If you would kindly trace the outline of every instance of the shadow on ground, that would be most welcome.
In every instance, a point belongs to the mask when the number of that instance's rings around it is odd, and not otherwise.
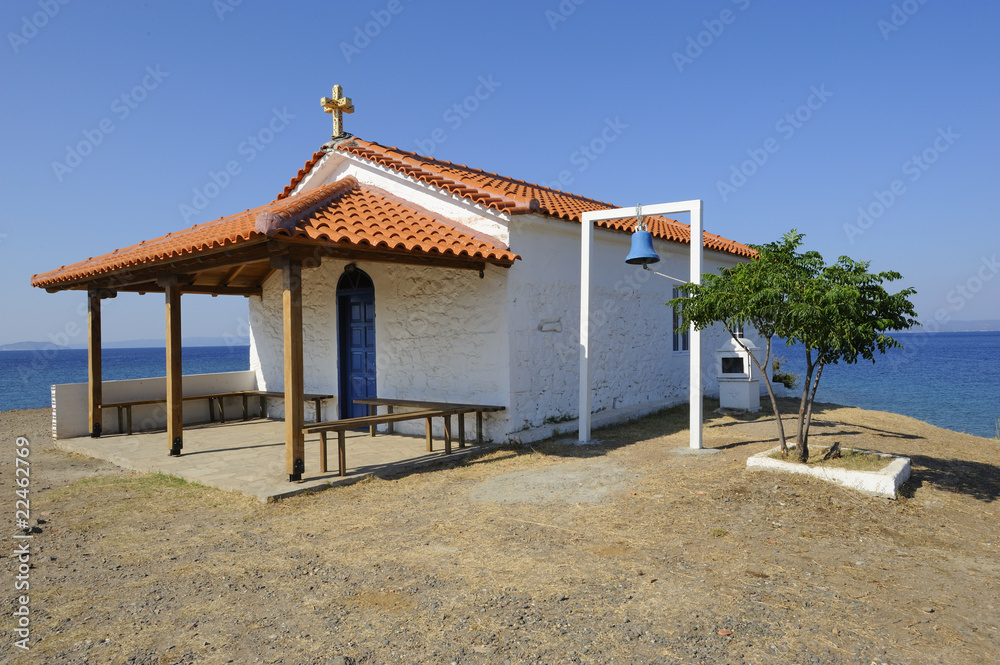
[[[920,455],[910,455],[912,472],[911,478],[902,489],[902,495],[912,498],[916,490],[927,483],[943,491],[967,495],[985,503],[989,503],[1000,498],[1000,467],[991,464],[971,461],[951,459],[941,459]]]
[[[429,466],[410,469],[399,474],[381,474],[375,471],[373,475],[387,478],[432,473],[444,467],[485,464],[536,453],[568,459],[599,457],[639,442],[684,431],[688,429],[688,405],[682,404],[637,420],[595,430],[593,436],[598,445],[578,445],[573,438],[564,435],[529,445],[486,446],[461,459]],[[914,475],[901,490],[902,495],[912,498],[917,489],[926,483],[944,491],[968,495],[985,503],[1000,499],[1000,467],[991,464],[953,459],[942,459],[921,455],[910,455]],[[820,443],[833,437],[844,438],[847,445],[852,435],[867,436],[896,440],[924,439],[926,437],[853,423],[845,425],[832,420],[824,420],[824,414],[842,407],[837,405],[816,403],[809,438]],[[773,420],[773,413],[768,403],[756,414],[725,415],[717,412],[718,400],[707,398],[704,403],[705,428],[726,428],[743,423]],[[794,443],[798,400],[784,399],[778,403],[782,411],[788,443]],[[774,437],[745,441],[738,441],[714,448],[725,449],[777,441],[776,431]]]

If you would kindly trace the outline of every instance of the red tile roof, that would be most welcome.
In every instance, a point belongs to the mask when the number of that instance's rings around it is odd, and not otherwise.
[[[425,212],[415,210],[374,189],[362,186],[351,176],[335,182],[249,210],[134,245],[32,277],[32,286],[46,287],[136,268],[147,267],[208,251],[278,237],[297,237],[339,245],[394,250],[433,256],[463,257],[509,267],[519,257],[507,249],[477,237],[474,232],[457,229]]]
[[[384,248],[485,260],[495,264],[509,266],[519,257],[509,250],[482,239],[472,230],[461,230],[433,218],[430,213],[421,213],[374,188],[359,186],[353,178],[348,177],[332,185],[348,181],[354,184],[339,191],[336,199],[328,204],[316,207],[293,226],[279,228],[273,235],[325,240],[333,243]],[[326,185],[318,189],[325,189],[332,186]]]
[[[373,163],[482,206],[512,215],[532,213],[580,223],[583,212],[615,208],[611,204],[465,166],[354,138],[315,152],[274,201],[259,207],[147,241],[32,277],[32,285],[42,287],[56,286],[131,269],[147,267],[214,250],[282,236],[353,246],[480,260],[508,267],[519,256],[468,229],[460,228],[370,187],[364,187],[350,177],[291,196],[292,192],[331,150]],[[655,237],[681,243],[690,243],[690,226],[664,217],[647,217],[646,224]],[[746,257],[757,255],[750,247],[705,231],[704,248]],[[629,232],[635,229],[635,218],[596,222],[599,227]]]
[[[611,204],[446,161],[426,157],[393,147],[387,147],[355,137],[337,145],[335,150],[374,163],[483,206],[510,214],[536,213],[579,223],[585,211],[606,210],[617,207]],[[663,217],[651,217],[646,220],[649,229],[655,237],[682,243],[690,243],[690,226]],[[754,250],[740,243],[705,231],[704,248],[747,257],[756,256]],[[631,232],[635,227],[635,218],[596,222],[601,227]],[[282,194],[292,191],[305,176],[301,170]],[[317,152],[307,166],[316,163]]]

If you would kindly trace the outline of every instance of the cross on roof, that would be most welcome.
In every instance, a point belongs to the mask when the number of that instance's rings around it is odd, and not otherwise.
[[[343,126],[343,113],[354,113],[354,107],[351,99],[343,97],[342,86],[338,84],[333,86],[332,91],[333,98],[324,97],[320,99],[325,113],[331,113],[333,117],[333,133],[331,138],[334,139],[344,135]]]

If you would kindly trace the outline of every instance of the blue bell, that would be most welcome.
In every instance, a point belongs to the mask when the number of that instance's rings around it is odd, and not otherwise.
[[[631,250],[625,261],[627,264],[638,265],[645,265],[659,262],[660,258],[653,249],[651,232],[644,230],[640,230],[633,233],[631,245]]]

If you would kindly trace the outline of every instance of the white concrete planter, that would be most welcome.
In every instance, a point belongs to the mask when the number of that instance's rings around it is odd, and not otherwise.
[[[770,457],[781,449],[777,447],[751,456],[747,461],[747,468],[751,470],[756,469],[777,471],[807,475],[850,488],[866,494],[885,498],[896,499],[899,487],[909,479],[911,471],[910,458],[868,451],[857,451],[885,457],[887,465],[881,471],[862,471],[831,467],[818,467]],[[790,446],[789,451],[794,450],[794,446]]]

